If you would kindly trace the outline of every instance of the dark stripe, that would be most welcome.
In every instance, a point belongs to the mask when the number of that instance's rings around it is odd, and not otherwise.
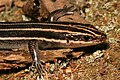
[[[96,29],[93,25],[89,24],[86,24],[73,22],[48,22],[51,23],[63,25],[63,24],[66,25],[70,25],[75,27],[73,28],[81,28],[92,31],[93,32],[96,34],[100,34],[101,36],[101,32],[99,32],[97,28]]]
[[[36,28],[49,29],[64,30],[75,32],[85,33],[90,34],[94,36],[96,36],[96,34],[99,35],[105,34],[101,32],[93,26],[89,24],[76,23],[72,22],[52,22],[38,23],[23,22],[0,22],[0,29],[5,29],[18,28],[22,28],[20,29],[27,28]]]
[[[83,28],[88,27],[98,30],[95,28],[95,27],[89,24],[76,23],[72,22],[47,22],[41,23],[43,22],[39,23],[25,22],[0,22],[0,28],[3,28],[1,27],[6,28],[8,28],[4,26],[8,26],[12,28],[13,28],[17,26],[18,28],[24,28],[25,27],[25,28],[29,27],[27,28],[32,27],[37,27],[35,28],[39,27],[38,28],[41,26],[42,27],[47,26],[45,27],[46,29],[48,25],[49,27],[54,25],[55,26],[62,27],[60,26],[65,26],[65,27],[69,25],[74,26],[78,25],[77,26],[79,25],[79,27],[85,27]],[[22,27],[23,25],[24,27]],[[58,26],[58,24],[59,24],[59,25]],[[19,27],[19,26],[20,26],[21,27]]]
[[[76,26],[77,25],[78,27],[78,24],[81,28],[81,26],[84,27],[89,27],[97,30],[94,26],[90,24],[86,24],[73,22],[59,22],[55,21],[57,22],[49,22],[50,25],[50,23],[53,24],[59,24],[64,25],[62,24],[67,25],[72,25]]]
[[[79,34],[79,32],[83,33],[87,33],[93,35],[91,32],[87,31],[86,32],[87,28],[86,27],[86,31],[84,28],[82,29],[78,29],[78,28],[74,26],[64,25],[60,24],[62,25],[54,24],[49,23],[51,24],[46,23],[48,24],[42,23],[0,23],[0,29],[10,29],[14,28],[12,29],[17,28],[22,28],[20,29],[27,28],[36,28],[49,29],[63,30],[65,30],[74,32],[78,32]],[[81,26],[78,27],[82,28]]]
[[[54,24],[61,24],[62,23],[62,24],[74,26],[76,28],[82,28],[90,31],[95,33],[96,34],[100,34],[101,36],[101,32],[97,31],[99,30],[93,26],[94,25],[88,24],[77,23],[73,22],[54,22]]]
[[[22,31],[18,30],[20,31],[16,30],[10,30],[8,31],[0,31],[0,37],[40,37],[38,38],[42,37],[50,39],[59,39],[64,40],[65,39],[65,35],[63,35],[68,33],[53,32],[43,31]]]
[[[88,27],[84,27],[80,26],[82,27],[77,26],[75,26],[82,29],[80,30],[87,31],[87,33],[91,34],[95,36],[97,33],[97,35],[101,35],[101,32],[95,29],[92,29]]]
[[[35,37],[42,38],[40,37],[50,39],[64,40],[72,40],[79,39],[80,41],[80,37],[82,39],[84,35],[79,34],[77,35],[69,34],[66,32],[57,32],[43,31],[32,31],[26,30],[28,31],[23,30],[25,31],[21,30],[11,30],[7,31],[0,31],[0,37],[4,37],[2,38],[6,37],[10,37],[8,38],[13,37],[26,37],[24,38],[31,37]],[[88,34],[87,36],[91,36],[92,38],[92,36]],[[67,33],[69,36],[66,36]]]

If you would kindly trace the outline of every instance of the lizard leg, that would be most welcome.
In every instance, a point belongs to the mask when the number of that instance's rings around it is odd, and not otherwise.
[[[44,75],[43,74],[44,70],[42,65],[41,62],[40,55],[38,53],[39,49],[38,48],[38,41],[29,41],[28,46],[30,53],[34,62],[35,68],[36,68],[38,72],[40,77]]]

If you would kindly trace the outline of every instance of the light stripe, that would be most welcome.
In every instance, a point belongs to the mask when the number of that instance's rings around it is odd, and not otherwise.
[[[88,35],[93,36],[87,33],[76,32],[65,30],[60,30],[52,29],[48,29],[36,28],[21,28],[23,29],[19,28],[15,29],[17,28],[14,29],[0,29],[0,31],[16,31],[14,30],[21,31],[41,31],[54,32],[64,33],[65,32],[71,34],[75,35],[73,34],[80,35]]]
[[[51,42],[64,43],[68,43],[67,40],[62,40],[50,39],[44,38],[40,37],[42,38],[34,37],[0,37],[0,40],[14,40],[12,41],[16,40],[14,41],[25,40],[29,40],[27,41],[32,40],[44,41]],[[70,40],[69,43],[76,43],[80,44],[85,43],[90,43],[94,41],[91,41],[87,42],[83,41],[78,41]],[[97,41],[96,40],[96,42],[97,42]]]
[[[77,23],[64,23],[60,22],[62,23],[57,22],[57,23],[52,22],[48,23],[47,22],[45,23],[0,23],[0,33],[1,35],[0,40],[9,40],[7,41],[11,40],[15,41],[16,40],[36,40],[57,43],[61,43],[66,44],[70,43],[77,44],[86,44],[90,43],[93,44],[97,43],[95,44],[102,42],[101,39],[102,41],[102,36],[105,36],[105,34],[100,31],[99,31],[94,27],[90,25],[87,25],[89,26],[82,24],[84,25]],[[89,38],[89,37],[92,37],[90,41]],[[74,41],[77,40],[79,41]]]
[[[23,31],[44,31],[57,32],[65,32],[75,34],[79,33],[81,32],[76,32],[65,30],[53,29],[49,29],[37,28],[21,28],[23,29],[19,28],[14,28],[16,29],[0,29],[0,31],[16,31],[14,30]]]
[[[30,28],[31,27],[35,28],[38,27],[36,28],[50,29],[50,28],[53,29],[58,30],[56,29],[63,30],[67,30],[75,32],[87,33],[96,36],[94,35],[98,36],[101,35],[95,27],[88,25],[90,26],[86,26],[84,23],[83,25],[79,23],[71,23],[73,22],[69,23],[66,23],[66,24],[62,22],[54,22],[56,23],[52,22],[54,23],[50,22],[52,23],[13,23],[15,24],[11,23],[1,23],[0,26],[5,26],[2,28],[6,29],[4,28],[20,28],[21,29],[27,27],[25,28]]]

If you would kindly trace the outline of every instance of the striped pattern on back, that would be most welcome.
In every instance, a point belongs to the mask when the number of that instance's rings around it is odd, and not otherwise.
[[[0,22],[0,40],[27,40],[27,39],[29,40],[34,39],[41,40],[40,38],[50,39],[61,40],[78,40],[78,39],[72,39],[75,38],[79,38],[79,40],[83,37],[84,36],[89,36],[95,39],[99,38],[97,37],[105,36],[104,33],[101,32],[93,26],[88,24],[84,24],[71,22],[72,23],[68,22],[50,22],[38,23],[22,22]],[[73,38],[70,37],[74,36],[73,37]],[[81,39],[81,40],[85,40],[83,39]]]

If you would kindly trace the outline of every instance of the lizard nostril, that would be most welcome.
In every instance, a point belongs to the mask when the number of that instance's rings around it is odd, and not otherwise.
[[[101,38],[101,40],[105,41],[107,38],[107,36],[106,35],[102,35]]]

